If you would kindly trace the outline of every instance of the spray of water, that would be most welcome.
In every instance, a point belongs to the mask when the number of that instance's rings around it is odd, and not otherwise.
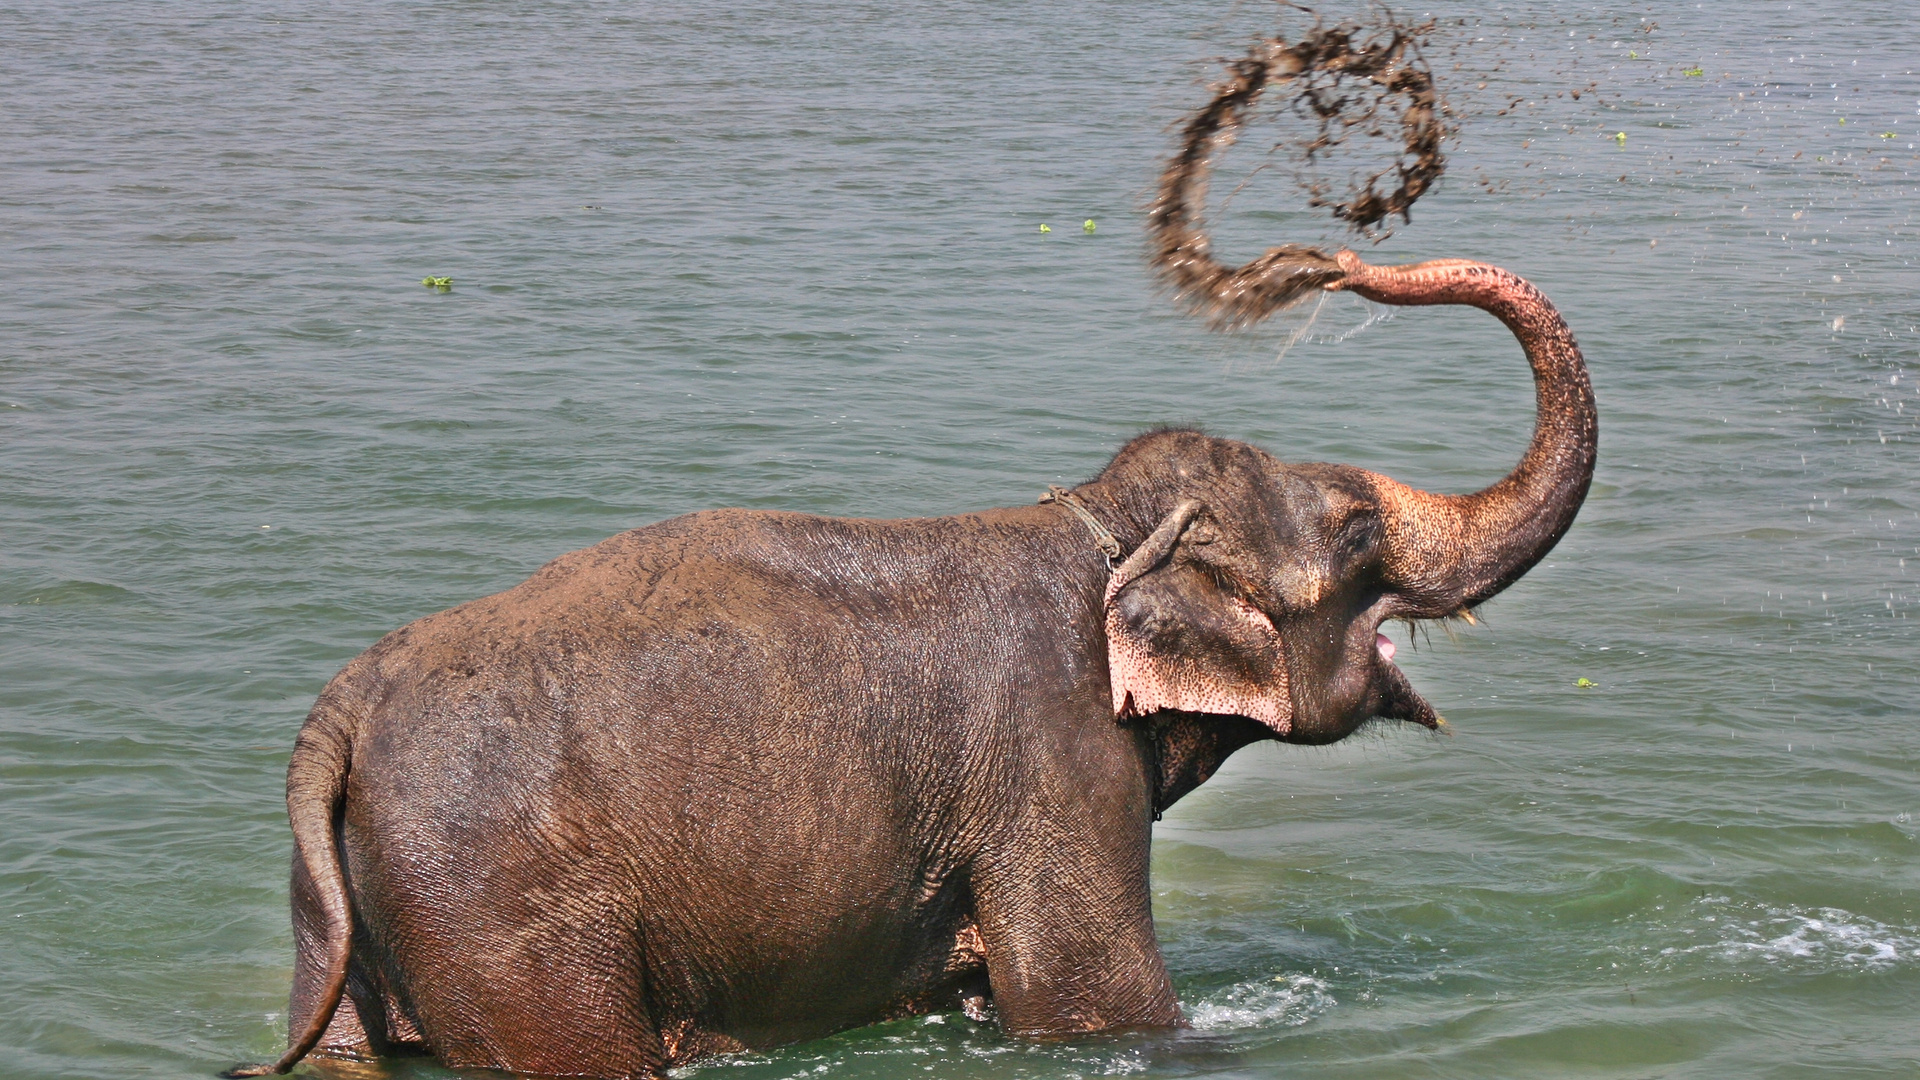
[[[1180,304],[1220,329],[1253,325],[1343,276],[1330,254],[1297,244],[1280,245],[1244,265],[1230,268],[1214,258],[1205,225],[1206,190],[1215,158],[1233,144],[1264,102],[1305,125],[1305,134],[1274,147],[1291,155],[1309,202],[1375,242],[1390,234],[1389,219],[1410,220],[1410,208],[1446,171],[1442,146],[1456,131],[1420,49],[1435,24],[1407,24],[1381,6],[1359,20],[1330,23],[1313,10],[1289,3],[1288,9],[1312,19],[1312,26],[1292,41],[1280,34],[1255,41],[1245,56],[1229,60],[1210,100],[1181,127],[1179,148],[1164,170],[1148,218],[1152,267]],[[1315,165],[1355,138],[1380,140],[1396,149],[1386,165],[1350,176],[1339,194],[1333,181],[1315,173]]]

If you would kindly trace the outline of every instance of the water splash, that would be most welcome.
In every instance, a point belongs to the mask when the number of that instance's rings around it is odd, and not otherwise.
[[[1353,338],[1375,325],[1393,318],[1395,309],[1386,305],[1376,304],[1350,293],[1323,293],[1310,309],[1296,308],[1280,317],[1284,320],[1297,322],[1287,331],[1287,337],[1271,360],[1276,364],[1283,360],[1294,347],[1303,341],[1310,341],[1316,344],[1337,344]],[[1321,315],[1336,297],[1351,298],[1363,305],[1365,314],[1359,322],[1336,329],[1316,330]],[[1295,316],[1298,311],[1305,314]]]
[[[1751,960],[1808,973],[1842,971],[1877,971],[1920,962],[1920,929],[1894,926],[1838,908],[1768,908],[1756,913],[1726,909],[1725,898],[1713,897],[1700,901],[1714,910],[1702,917],[1700,926],[1686,930],[1686,934],[1710,939],[1695,945],[1661,949],[1660,957],[1700,956],[1717,957],[1738,963]]]
[[[1410,207],[1438,181],[1447,168],[1441,146],[1457,132],[1420,48],[1436,25],[1399,23],[1383,6],[1365,20],[1329,25],[1306,6],[1286,5],[1314,16],[1314,25],[1290,43],[1282,34],[1258,40],[1244,57],[1230,61],[1210,100],[1182,126],[1179,149],[1164,168],[1148,217],[1152,267],[1178,303],[1221,330],[1253,325],[1342,277],[1328,253],[1299,244],[1283,244],[1236,268],[1215,259],[1205,223],[1206,194],[1215,159],[1234,143],[1265,97],[1281,99],[1277,112],[1305,123],[1306,132],[1275,147],[1289,150],[1311,206],[1324,209],[1376,243],[1392,233],[1384,224],[1392,216],[1410,222]],[[1336,195],[1334,181],[1308,175],[1316,164],[1355,137],[1390,142],[1394,152],[1386,165],[1347,178],[1345,195]]]
[[[1303,1025],[1331,1009],[1336,1003],[1326,983],[1314,977],[1302,975],[1278,975],[1268,979],[1241,982],[1203,998],[1188,1007],[1188,1018],[1194,1029],[1213,1032]]]

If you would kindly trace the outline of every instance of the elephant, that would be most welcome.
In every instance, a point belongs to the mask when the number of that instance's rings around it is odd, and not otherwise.
[[[1534,370],[1537,415],[1530,445],[1510,475],[1473,495],[1432,495],[1352,465],[1288,464],[1247,443],[1171,427],[1133,437],[1094,478],[1030,505],[918,519],[856,519],[737,509],[697,512],[633,530],[550,562],[519,586],[418,620],[383,637],[329,682],[300,729],[287,772],[296,955],[285,1056],[224,1075],[282,1073],[310,1053],[356,1058],[430,1052],[447,1065],[551,1077],[650,1078],[707,1055],[786,1044],[892,1018],[960,1009],[1026,1038],[1184,1023],[1155,935],[1148,882],[1152,822],[1242,747],[1261,740],[1330,744],[1376,717],[1438,729],[1443,722],[1395,664],[1382,621],[1457,618],[1509,586],[1557,544],[1583,503],[1596,463],[1597,411],[1584,360],[1566,324],[1541,291],[1508,270],[1459,259],[1379,268],[1343,250],[1323,286],[1393,305],[1472,304],[1505,322]]]

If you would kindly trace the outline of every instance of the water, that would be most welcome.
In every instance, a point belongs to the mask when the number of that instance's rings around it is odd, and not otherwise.
[[[679,512],[723,504],[890,516],[1013,504],[1092,473],[1122,440],[1152,423],[1190,420],[1297,460],[1349,460],[1434,489],[1468,490],[1504,473],[1524,445],[1531,397],[1517,349],[1477,312],[1408,311],[1371,325],[1360,300],[1332,303],[1281,361],[1292,322],[1232,338],[1207,335],[1153,293],[1141,264],[1140,208],[1206,57],[1236,51],[1267,9],[1210,4],[284,4],[4,5],[0,36],[0,766],[0,1074],[196,1078],[281,1045],[290,962],[281,774],[294,731],[323,681],[384,630],[519,580],[550,556]],[[699,1067],[705,1077],[1920,1076],[1920,750],[1914,573],[1920,572],[1920,276],[1913,268],[1920,109],[1909,13],[1884,2],[1746,8],[1509,6],[1452,29],[1441,72],[1473,113],[1449,178],[1375,259],[1468,255],[1514,267],[1552,294],[1587,348],[1602,409],[1602,464],[1581,520],[1551,558],[1485,611],[1491,624],[1402,648],[1403,667],[1460,735],[1374,730],[1333,748],[1252,747],[1160,823],[1154,867],[1159,932],[1195,1029],[1183,1037],[1016,1043],[953,1014]],[[1220,236],[1231,255],[1328,234],[1272,169],[1236,197]],[[383,1075],[445,1076],[420,1060]],[[1251,136],[1232,168],[1262,161]]]

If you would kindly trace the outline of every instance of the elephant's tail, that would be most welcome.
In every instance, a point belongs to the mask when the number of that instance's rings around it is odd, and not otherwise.
[[[299,734],[288,768],[287,801],[296,854],[302,862],[318,898],[326,920],[326,978],[305,1029],[290,1038],[288,1050],[272,1065],[238,1065],[220,1074],[227,1079],[286,1073],[318,1044],[335,1015],[347,981],[351,941],[351,910],[339,854],[336,822],[347,781],[352,746],[346,726],[324,709],[317,709]]]

